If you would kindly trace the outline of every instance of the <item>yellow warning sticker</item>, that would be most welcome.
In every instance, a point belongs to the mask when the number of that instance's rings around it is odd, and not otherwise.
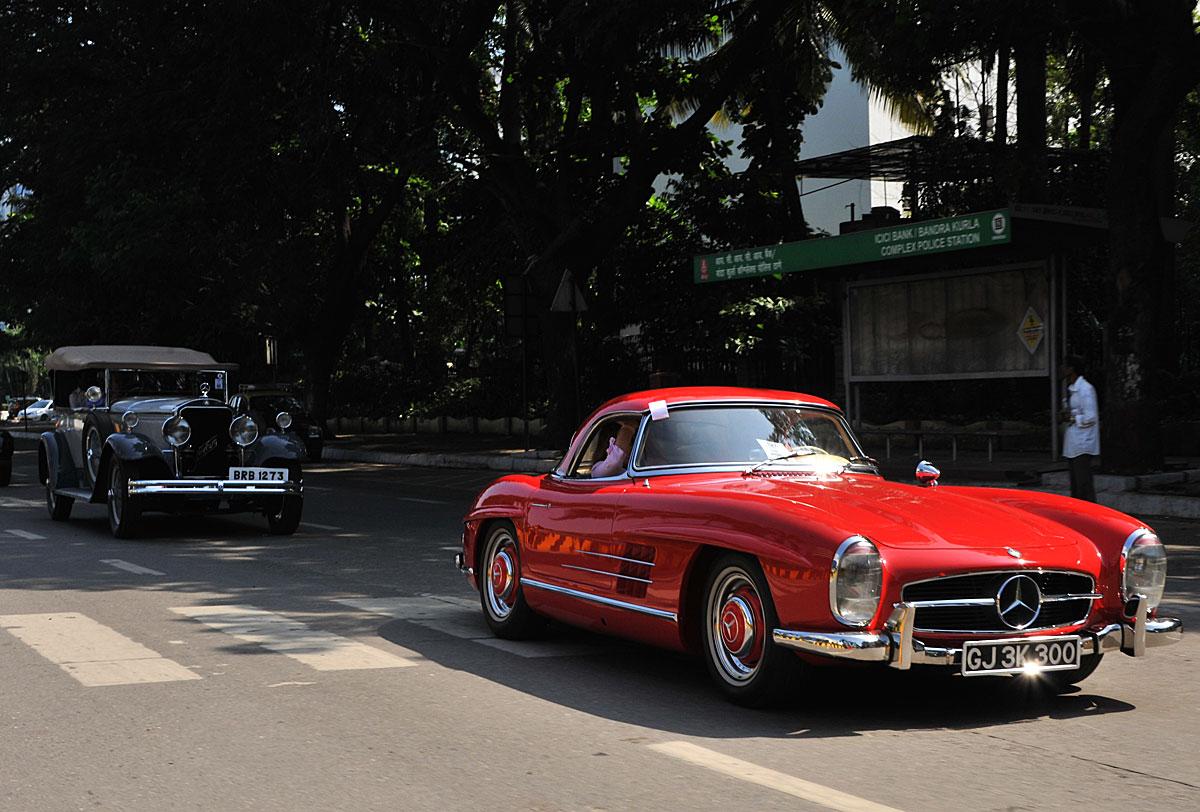
[[[1045,323],[1033,308],[1029,307],[1018,328],[1017,335],[1031,355],[1036,352],[1045,335]]]

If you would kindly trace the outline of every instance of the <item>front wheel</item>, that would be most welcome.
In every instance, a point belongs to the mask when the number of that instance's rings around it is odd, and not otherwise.
[[[114,456],[111,460],[109,472],[109,485],[107,493],[107,506],[110,529],[114,537],[125,539],[132,538],[136,533],[141,518],[141,506],[138,498],[130,496],[128,488],[130,476],[127,466]]]
[[[707,669],[718,689],[732,702],[749,707],[762,707],[780,699],[790,676],[799,673],[802,664],[796,657],[773,643],[773,631],[778,622],[768,586],[756,560],[743,555],[730,553],[719,558],[710,569],[704,592],[703,615],[701,619],[704,657]]]
[[[521,557],[515,529],[510,522],[502,521],[491,525],[485,538],[476,576],[479,585],[481,602],[488,625],[497,637],[508,639],[526,639],[535,635],[543,625],[542,618],[534,613],[527,604],[520,581],[521,573]]]
[[[300,523],[303,509],[303,496],[282,496],[276,508],[266,512],[269,532],[273,535],[291,535],[295,533]]]

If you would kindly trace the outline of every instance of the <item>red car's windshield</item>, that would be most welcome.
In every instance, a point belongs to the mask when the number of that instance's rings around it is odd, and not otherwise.
[[[634,466],[640,469],[664,467],[707,465],[750,465],[775,460],[791,465],[820,467],[841,466],[860,453],[843,420],[835,414],[824,410],[800,407],[754,406],[725,406],[684,407],[671,410],[667,418],[649,422]]]

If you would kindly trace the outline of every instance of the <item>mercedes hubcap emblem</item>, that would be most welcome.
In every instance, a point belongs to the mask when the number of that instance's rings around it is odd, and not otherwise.
[[[1003,582],[996,595],[996,605],[999,616],[1003,623],[1009,627],[1018,630],[1031,626],[1040,614],[1042,599],[1040,588],[1034,579],[1026,575],[1014,575]]]

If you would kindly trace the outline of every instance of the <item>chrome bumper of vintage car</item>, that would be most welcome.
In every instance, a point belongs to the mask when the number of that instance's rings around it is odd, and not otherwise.
[[[774,629],[773,640],[778,645],[807,653],[865,662],[886,663],[896,669],[907,670],[913,665],[960,666],[962,649],[932,646],[913,638],[916,607],[906,603],[896,604],[882,632],[810,632],[781,629]],[[1150,618],[1148,605],[1144,597],[1138,595],[1134,600],[1133,621],[1086,629],[1074,633],[1081,637],[1081,654],[1086,655],[1119,650],[1131,656],[1143,656],[1148,648],[1172,644],[1182,639],[1183,622],[1176,618]]]
[[[252,482],[228,480],[183,479],[179,480],[130,480],[128,484],[129,495],[190,495],[219,497],[226,496],[247,496],[302,495],[304,486],[298,482]]]

